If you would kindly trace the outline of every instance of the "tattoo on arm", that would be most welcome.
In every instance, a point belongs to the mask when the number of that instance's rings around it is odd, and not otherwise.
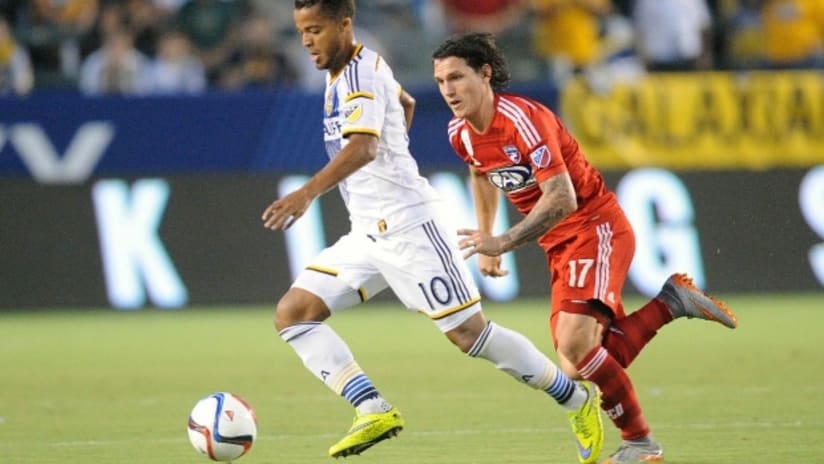
[[[513,249],[538,238],[543,235],[562,219],[567,215],[562,208],[556,208],[547,212],[546,216],[533,218],[527,217],[520,223],[509,231],[502,235],[506,249]]]
[[[567,174],[561,174],[544,181],[541,185],[542,195],[533,208],[522,220],[500,236],[504,250],[510,250],[537,239],[543,235],[576,209],[577,205],[574,192]]]

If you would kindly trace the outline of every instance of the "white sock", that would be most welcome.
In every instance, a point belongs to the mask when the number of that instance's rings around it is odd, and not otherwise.
[[[582,386],[579,381],[573,381],[574,389],[572,394],[566,402],[560,404],[565,408],[571,410],[577,410],[587,401],[589,396],[586,389]],[[562,371],[558,370],[559,373],[563,374]]]
[[[359,404],[356,409],[361,414],[369,414],[382,413],[391,410],[393,406],[387,401],[379,395],[379,396],[372,398],[366,400]]]
[[[490,321],[480,335],[468,353],[470,356],[484,358],[494,363],[497,368],[505,372],[517,380],[534,388],[542,390],[551,395],[560,404],[569,409],[578,409],[586,399],[586,391],[579,385],[571,380],[529,340],[521,334],[496,324]]]
[[[341,395],[362,413],[384,412],[386,405],[391,409],[391,405],[382,398],[370,380],[356,362],[348,346],[330,326],[317,322],[303,322],[283,329],[279,334],[295,351],[302,360],[306,368],[337,394]]]

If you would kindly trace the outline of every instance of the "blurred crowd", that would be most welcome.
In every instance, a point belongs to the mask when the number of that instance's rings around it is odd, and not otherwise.
[[[509,59],[515,81],[547,80],[558,86],[571,76],[581,74],[595,87],[657,71],[824,68],[824,0],[358,0],[357,38],[387,56],[400,80],[407,86],[431,82],[430,51],[448,34],[465,31],[486,31],[496,34]],[[34,91],[80,91],[88,95],[149,95],[194,94],[208,90],[236,91],[291,86],[318,89],[324,80],[303,53],[292,23],[292,2],[288,0],[0,0],[0,95],[27,95]]]
[[[275,18],[291,20],[291,7],[282,1],[220,0],[0,0],[0,92],[26,94],[34,90],[79,90],[88,95],[111,94],[143,95],[200,93],[211,87],[235,90],[290,84],[299,78],[292,59],[280,42],[281,32]]]

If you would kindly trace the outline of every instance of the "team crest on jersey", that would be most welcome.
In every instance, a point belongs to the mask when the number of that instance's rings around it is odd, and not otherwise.
[[[547,146],[546,145],[542,145],[530,154],[530,158],[535,166],[540,168],[544,168],[550,164],[551,154]]]
[[[510,160],[514,163],[520,163],[521,159],[521,154],[516,146],[508,145],[503,147],[504,152]]]
[[[327,90],[325,102],[324,109],[326,116],[332,116],[336,114],[338,109],[337,98],[337,91],[336,87],[332,87]]]
[[[348,123],[353,123],[360,119],[362,115],[363,111],[362,105],[358,104],[356,105],[347,107],[343,109],[344,117]]]
[[[333,92],[327,92],[325,105],[324,106],[325,115],[330,116],[333,110],[333,99],[334,97]]]

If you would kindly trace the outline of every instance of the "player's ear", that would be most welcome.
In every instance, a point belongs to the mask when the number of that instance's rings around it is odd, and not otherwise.
[[[340,24],[343,30],[352,30],[353,28],[353,22],[351,17],[344,17],[341,22]]]
[[[480,71],[481,71],[482,76],[486,82],[490,82],[492,78],[493,72],[492,66],[487,63],[486,63],[484,64],[483,64]]]

